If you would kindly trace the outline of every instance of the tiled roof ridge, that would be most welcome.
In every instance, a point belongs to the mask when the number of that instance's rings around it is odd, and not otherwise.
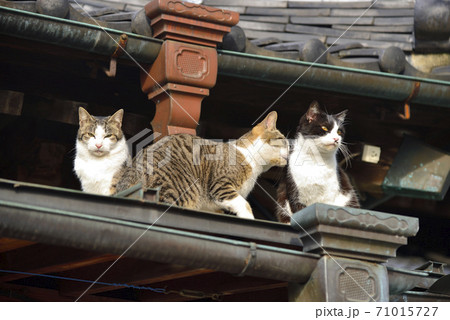
[[[414,76],[440,78],[446,80],[450,78],[448,70],[444,68],[439,68],[439,74],[431,74],[420,72],[408,63],[409,57],[415,48],[414,25],[414,13],[416,2],[425,0],[347,0],[341,1],[323,0],[198,0],[193,2],[239,12],[240,21],[237,27],[233,27],[234,34],[239,34],[239,41],[244,41],[241,45],[231,44],[236,40],[224,41],[224,49],[313,62],[323,53],[326,59],[322,58],[318,62],[365,69],[398,73]],[[70,1],[71,6],[68,18],[92,24],[97,23],[103,26],[152,37],[152,32],[142,8],[148,0],[88,0],[41,0],[57,2]],[[20,2],[27,6],[24,10],[33,11],[33,1]],[[0,5],[14,5],[14,1],[0,0]],[[390,49],[392,46],[400,50]],[[232,31],[229,36],[234,36]]]

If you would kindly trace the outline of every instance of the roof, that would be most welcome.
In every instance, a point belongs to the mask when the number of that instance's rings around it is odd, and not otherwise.
[[[357,0],[337,1],[308,1],[304,0],[288,1],[252,1],[200,0],[193,2],[234,11],[240,13],[240,21],[236,29],[244,30],[245,36],[240,35],[239,31],[232,30],[233,41],[225,41],[224,49],[262,55],[357,68],[435,79],[449,80],[450,59],[446,45],[447,40],[434,39],[427,30],[431,27],[422,21],[432,17],[423,17],[427,9],[422,0],[395,0],[363,1]],[[143,12],[143,7],[147,1],[139,0],[80,0],[71,2],[70,12],[64,18],[148,36],[153,33]],[[2,0],[2,4],[33,12],[39,12],[33,1],[24,3]],[[431,18],[437,19],[436,25],[443,24],[437,14]],[[249,42],[245,42],[242,37],[248,38]],[[436,4],[436,13],[440,10]],[[426,32],[426,37],[420,36]]]
[[[333,111],[350,108],[347,140],[354,159],[347,172],[354,177],[366,205],[377,210],[420,217],[421,226],[418,235],[402,248],[408,256],[422,255],[420,264],[410,258],[400,270],[388,269],[393,279],[404,283],[410,276],[421,281],[430,276],[420,271],[410,271],[423,262],[423,258],[448,261],[448,248],[442,240],[447,234],[449,195],[442,202],[386,196],[380,187],[406,132],[446,151],[448,144],[442,137],[448,136],[450,84],[447,80],[424,78],[422,74],[397,74],[337,65],[299,61],[300,51],[281,52],[264,49],[257,44],[267,42],[267,38],[251,39],[249,35],[243,52],[223,48],[218,50],[219,76],[210,96],[204,99],[199,132],[202,136],[222,139],[237,138],[273,102],[279,114],[279,128],[288,135],[312,99],[319,99]],[[0,57],[2,98],[1,131],[3,146],[0,150],[0,170],[3,177],[74,189],[79,188],[72,174],[71,152],[77,124],[76,111],[79,104],[88,105],[94,114],[107,114],[119,106],[126,108],[125,134],[131,136],[146,128],[154,113],[154,106],[139,89],[139,68],[125,56],[120,58],[117,76],[111,80],[102,72],[116,48],[115,42],[95,23],[112,28],[106,31],[118,39],[123,32],[127,32],[129,43],[128,49],[140,64],[152,63],[158,54],[162,41],[131,31],[134,14],[141,6],[108,2],[107,6],[118,10],[105,9],[105,1],[92,2],[84,8],[98,11],[96,22],[78,12],[65,19],[0,7]],[[31,208],[11,195],[1,207],[23,239],[2,238],[0,242],[5,251],[0,261],[11,261],[16,270],[80,279],[93,279],[126,248],[112,249],[113,243],[101,241],[145,230],[167,206],[128,199],[117,199],[115,203],[125,203],[135,209],[133,216],[124,216],[107,208],[109,200],[68,190],[19,185],[10,181],[5,183],[12,192],[26,189],[57,197],[37,208]],[[267,279],[258,275],[238,279],[226,272],[195,267],[182,267],[173,260],[161,261],[134,253],[134,257],[125,259],[122,266],[126,269],[135,268],[137,275],[128,277],[118,272],[93,291],[106,294],[86,296],[93,301],[122,299],[131,300],[187,300],[216,299],[221,292],[231,300],[286,300],[287,282],[283,279]],[[241,260],[231,273],[242,272],[253,242],[271,247],[295,259],[312,258],[298,253],[296,245],[291,243],[295,236],[291,228],[268,222],[260,222],[252,229],[244,222],[228,217],[189,212],[193,219],[187,231],[204,240],[207,230],[199,226],[201,221],[217,232],[210,240],[219,242],[239,251]],[[44,281],[32,274],[11,274],[2,279],[1,291],[13,299],[70,299],[86,288],[86,284],[72,285],[74,280],[50,278]],[[271,203],[266,194],[257,189],[249,200],[260,218],[270,220]],[[72,223],[97,228],[95,243],[102,248],[95,252],[91,243],[81,244],[80,235],[68,232]],[[377,165],[361,162],[358,153],[362,144],[381,146],[381,160]],[[173,289],[172,296],[128,287],[123,290],[111,285],[120,279],[120,283],[151,286]],[[83,215],[66,204],[80,199],[102,209]],[[34,231],[38,214],[54,226],[61,222],[65,229],[54,235],[51,229]],[[273,170],[262,177],[261,184],[268,193],[273,194],[279,173]],[[173,215],[174,224],[158,226],[152,236],[171,233],[170,240],[182,227]],[[417,95],[411,97],[411,117],[407,122],[399,116],[418,81],[421,87]],[[152,207],[152,220],[148,220],[137,211]],[[10,214],[13,206],[22,217],[29,219],[27,223]],[[247,10],[246,1],[235,6]],[[430,287],[432,283],[426,282],[422,290]],[[415,298],[426,299],[415,291]],[[294,2],[269,2],[290,5]],[[286,88],[297,80],[285,95]],[[243,28],[247,34],[253,31],[249,28]],[[188,213],[177,208],[177,214]],[[26,159],[36,159],[32,164]],[[16,295],[25,290],[26,295]],[[401,50],[407,56],[411,53]]]

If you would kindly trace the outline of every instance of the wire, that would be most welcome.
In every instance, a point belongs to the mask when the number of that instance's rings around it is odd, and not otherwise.
[[[132,288],[142,290],[147,290],[158,293],[166,293],[166,289],[164,288],[155,288],[143,286],[136,286],[127,284],[117,283],[100,282],[100,281],[95,282],[95,281],[81,279],[75,278],[66,277],[51,275],[41,274],[28,272],[24,272],[12,270],[6,270],[0,269],[0,272],[7,273],[22,274],[24,275],[35,276],[64,280],[74,281],[88,283],[92,283],[110,286]]]

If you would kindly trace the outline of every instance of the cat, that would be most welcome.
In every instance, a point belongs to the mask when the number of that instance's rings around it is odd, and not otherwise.
[[[344,122],[347,112],[346,110],[334,115],[330,115],[325,112],[317,101],[313,101],[306,112],[301,118],[296,131],[296,136],[291,146],[287,165],[283,169],[282,177],[277,190],[277,200],[278,204],[276,212],[278,221],[285,223],[289,223],[292,214],[314,203],[322,203],[339,206],[360,207],[356,193],[347,175],[338,165],[336,157],[338,150],[347,153],[343,140],[345,131]]]
[[[82,190],[86,192],[104,195],[111,195],[115,193],[115,186],[126,164],[129,160],[129,151],[124,134],[121,130],[124,111],[120,109],[112,115],[108,117],[99,117],[90,115],[83,107],[79,107],[79,128],[76,143],[76,156],[74,162],[74,170],[81,183]]]
[[[228,211],[242,218],[254,219],[251,207],[245,199],[253,188],[259,175],[274,166],[283,166],[287,164],[288,146],[287,140],[276,128],[277,113],[273,111],[261,122],[237,140],[226,143],[203,139],[190,134],[179,134],[167,136],[139,152],[133,160],[133,166],[126,168],[116,190],[121,191],[141,181],[146,188],[159,188],[160,201],[191,209],[218,212]]]

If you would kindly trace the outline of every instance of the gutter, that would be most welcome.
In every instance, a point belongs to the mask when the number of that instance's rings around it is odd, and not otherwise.
[[[413,77],[374,71],[307,62],[273,57],[259,56],[243,53],[227,51],[220,51],[218,56],[219,74],[228,76],[268,82],[291,86],[314,89],[394,101],[416,103],[435,106],[450,107],[450,82],[446,81]],[[420,82],[420,90],[415,92],[415,82]],[[415,96],[408,100],[414,91]]]
[[[320,64],[315,64],[307,62],[242,53],[232,51],[218,50],[218,74],[227,76],[281,84],[288,86],[293,84],[298,87],[315,89],[394,101],[416,103],[433,106],[450,107],[450,82],[373,71]],[[98,54],[109,56],[115,51],[117,44],[112,38],[118,42],[120,35],[125,32],[89,24],[4,7],[0,7],[0,34],[72,48]],[[154,63],[163,41],[126,32],[128,36],[127,51],[138,63]],[[416,82],[420,82],[420,91],[414,92]],[[122,55],[126,60],[131,58],[127,55]]]
[[[170,263],[179,264],[196,268],[206,268],[242,276],[246,275],[282,281],[303,283],[308,280],[320,256],[293,250],[200,234],[155,226],[147,224],[95,216],[91,216],[71,211],[18,203],[13,201],[0,200],[0,236],[16,238],[48,244],[121,255],[164,263]]]
[[[76,21],[59,18],[0,6],[0,34],[7,36],[21,38],[27,40],[40,42],[88,52],[101,55],[111,56],[116,49],[121,35],[125,33],[128,37],[126,48],[129,55],[125,54],[120,57],[131,60],[130,56],[137,61],[141,63],[152,63],[158,55],[162,42],[161,40],[156,39],[108,28]]]

